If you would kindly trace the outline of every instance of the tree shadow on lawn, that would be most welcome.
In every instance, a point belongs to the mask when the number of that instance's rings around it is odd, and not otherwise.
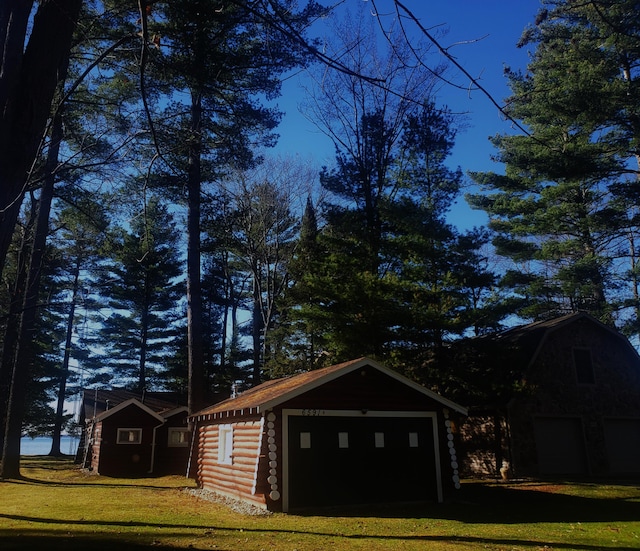
[[[0,482],[4,484],[23,484],[43,486],[91,487],[112,488],[125,488],[130,489],[134,488],[156,490],[178,490],[192,486],[188,484],[180,485],[172,485],[160,484],[156,485],[150,484],[129,483],[125,481],[119,483],[115,483],[110,479],[104,476],[94,482],[88,481],[82,481],[44,480],[23,476],[19,479],[0,479]],[[144,480],[150,479],[145,476]]]
[[[60,454],[62,455],[59,455],[25,456],[29,458],[25,460],[23,455],[21,459],[21,464],[24,468],[25,465],[32,468],[35,466],[40,469],[47,470],[61,471],[69,469],[69,465],[74,461],[75,455]]]
[[[455,521],[470,524],[521,524],[525,526],[532,523],[614,523],[640,520],[640,486],[631,483],[618,498],[569,495],[568,491],[580,491],[579,484],[570,484],[541,482],[499,484],[474,482],[465,484],[455,499],[442,504],[426,503],[357,506],[295,512],[305,516],[351,517],[377,518],[408,518]],[[158,538],[177,537],[191,543],[190,548],[198,548],[198,544],[218,543],[217,549],[224,551],[224,540],[232,535],[235,529],[195,523],[189,526],[158,523],[56,519],[0,514],[0,519],[18,520],[36,524],[21,529],[9,530],[0,529],[0,548],[4,551],[39,549],[72,551],[89,549],[96,551],[119,549],[137,551],[152,547],[161,551],[176,548],[164,545],[158,541],[138,540],[132,535],[117,534],[120,527],[158,528]],[[538,549],[550,546],[555,549],[574,549],[589,551],[608,549],[620,551],[630,551],[636,547],[609,546],[537,541],[533,533],[526,533],[522,539],[464,535],[428,535],[344,534],[321,531],[266,527],[242,528],[245,535],[258,534],[291,536],[298,534],[308,536],[331,537],[341,541],[363,539],[432,542],[452,542],[483,546],[502,546]],[[113,528],[114,535],[92,534],[81,531],[60,532],[53,525],[83,526],[92,525]],[[191,531],[192,536],[185,535],[184,529]],[[590,482],[582,484],[592,487],[597,485]]]
[[[94,536],[82,536],[36,535],[22,535],[14,536],[0,533],[2,540],[2,551],[9,551],[38,550],[57,551],[112,551],[116,548],[120,551],[139,551],[152,549],[159,551],[175,551],[176,547],[160,545],[154,542],[150,543],[144,543],[124,542],[120,539]],[[225,550],[217,548],[221,551]]]
[[[547,522],[577,523],[582,522],[620,522],[640,520],[640,486],[632,485],[623,497],[587,497],[565,493],[572,486],[599,486],[593,482],[583,483],[552,483],[543,482],[535,484],[466,484],[459,500],[445,505],[452,513],[451,517],[469,523],[484,523],[521,524]]]
[[[333,538],[344,546],[347,540],[378,540],[388,542],[423,542],[427,545],[443,542],[472,545],[485,548],[492,546],[525,547],[533,550],[546,549],[566,549],[586,551],[605,551],[609,549],[619,551],[636,551],[638,547],[610,546],[556,542],[550,543],[534,539],[489,537],[465,535],[396,535],[368,533],[364,534],[351,534],[333,533],[309,530],[297,530],[282,528],[224,528],[201,525],[180,525],[147,523],[143,522],[79,521],[58,520],[0,514],[0,518],[7,518],[45,524],[92,524],[98,526],[112,526],[116,532],[118,527],[150,527],[164,530],[158,538],[176,538],[184,540],[184,544],[178,547],[161,544],[159,540],[146,538],[140,541],[132,541],[136,536],[92,534],[69,531],[64,535],[51,528],[22,529],[18,531],[4,530],[0,529],[0,539],[3,551],[36,550],[59,551],[113,551],[113,549],[139,551],[149,548],[162,551],[180,548],[198,549],[200,544],[208,548],[215,542],[215,548],[219,551],[239,548],[234,544],[227,549],[224,545],[224,538],[237,539],[237,532],[241,532],[243,539],[252,535],[284,535],[290,544],[292,535],[323,537],[323,547],[327,544],[326,538]],[[194,531],[190,534],[184,534],[185,529]],[[173,528],[176,532],[167,532]]]
[[[402,518],[429,518],[458,521],[470,524],[520,524],[543,523],[615,522],[640,521],[640,483],[627,484],[630,490],[624,497],[615,498],[578,496],[565,493],[568,487],[582,484],[586,486],[598,486],[592,482],[580,483],[545,482],[520,484],[516,483],[505,484],[472,482],[464,485],[452,499],[441,504],[431,502],[337,507],[321,509],[307,509],[294,512],[304,516],[328,516]]]
[[[148,489],[179,489],[192,486],[194,482],[181,475],[175,475],[182,479],[174,484],[166,484],[166,478],[171,475],[156,474],[158,475],[146,474],[141,476],[119,477],[115,478],[105,475],[98,475],[90,471],[81,469],[78,465],[72,463],[74,456],[28,456],[27,461],[23,460],[22,473],[20,478],[0,479],[3,484],[24,484],[48,486],[93,487],[135,488]],[[38,478],[25,474],[35,469],[46,471],[57,471],[62,472],[71,471],[76,475],[85,475],[81,478],[65,479],[46,479]],[[154,480],[161,480],[159,484],[146,483]],[[120,479],[122,482],[113,482]]]

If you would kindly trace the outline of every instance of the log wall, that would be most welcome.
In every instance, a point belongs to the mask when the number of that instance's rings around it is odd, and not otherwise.
[[[261,507],[266,507],[265,495],[256,492],[258,469],[262,444],[262,418],[255,418],[250,420],[210,424],[198,427],[197,464],[197,481],[202,488],[247,501]],[[233,431],[232,454],[232,464],[222,464],[218,461],[219,439],[219,425],[231,425]]]
[[[99,472],[100,450],[100,445],[102,438],[102,422],[99,422],[94,426],[93,431],[91,444],[90,451],[91,455],[90,462],[90,468],[92,472],[97,473]]]

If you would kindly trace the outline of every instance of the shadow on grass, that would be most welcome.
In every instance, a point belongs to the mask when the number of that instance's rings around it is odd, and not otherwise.
[[[51,480],[52,481],[37,479],[24,476],[19,479],[10,479],[0,480],[3,484],[26,484],[46,486],[69,487],[89,487],[116,488],[162,490],[178,490],[191,486],[187,484],[183,486],[177,485],[167,485],[161,484],[157,485],[149,484],[142,484],[123,482],[116,483],[111,479],[107,481],[104,480],[93,482],[88,481],[86,482]]]
[[[453,501],[441,504],[431,502],[385,505],[352,506],[299,510],[294,513],[304,516],[330,516],[396,518],[427,518],[449,520],[472,524],[520,524],[545,523],[614,522],[640,521],[640,484],[631,483],[626,497],[615,498],[574,496],[563,492],[563,483],[546,483],[519,485],[515,484],[503,485],[498,484],[466,483]]]
[[[21,461],[23,465],[26,463],[45,470],[67,470],[76,456],[63,454],[61,455],[28,456],[29,459],[22,458]]]
[[[85,471],[85,478],[79,479],[67,480],[63,478],[50,480],[32,477],[25,474],[15,479],[0,479],[0,482],[7,484],[27,484],[47,486],[96,487],[133,488],[166,490],[186,488],[193,485],[188,483],[182,484],[160,484],[140,483],[139,481],[151,481],[166,478],[166,475],[151,475],[113,478],[105,475],[95,475]],[[74,456],[62,455],[64,456],[23,456],[21,463],[23,472],[35,470],[67,472],[74,471],[78,474],[82,473],[80,467],[73,462]],[[116,483],[115,480],[122,480]]]
[[[41,550],[54,551],[112,551],[116,549],[120,551],[138,551],[152,549],[159,551],[175,551],[176,547],[161,545],[156,542],[141,542],[121,541],[123,539],[92,536],[75,536],[43,535],[20,535],[4,534],[0,531],[3,551]],[[217,551],[226,551],[218,547]]]
[[[20,535],[13,532],[0,530],[0,539],[3,551],[40,549],[73,551],[90,549],[91,551],[136,550],[152,548],[158,551],[181,548],[199,549],[198,543],[210,548],[213,542],[217,551],[225,551],[224,538],[235,538],[235,532],[242,532],[243,538],[251,534],[293,536],[298,535],[306,537],[315,536],[323,538],[323,546],[327,544],[326,538],[334,539],[337,545],[353,540],[376,540],[392,542],[420,542],[426,545],[440,543],[469,544],[485,548],[489,546],[528,548],[537,551],[541,549],[560,549],[588,551],[637,551],[637,547],[629,547],[617,545],[606,546],[574,543],[548,542],[534,539],[440,535],[407,535],[353,534],[349,535],[305,530],[244,528],[240,530],[207,526],[194,526],[142,523],[133,523],[93,522],[96,526],[149,527],[163,529],[158,538],[184,539],[184,545],[172,546],[162,544],[159,539],[136,541],[134,536],[113,535],[113,537],[69,532],[64,536],[54,530],[21,530]],[[193,530],[203,530],[191,535],[184,535],[184,529]],[[33,522],[48,522],[43,519],[29,519]],[[176,532],[167,532],[166,529],[176,529]],[[236,545],[227,549],[239,549]],[[28,516],[19,519],[29,520]],[[61,523],[68,521],[50,521]]]
[[[640,517],[640,487],[635,486],[625,493],[625,497],[589,497],[564,494],[564,484],[506,485],[471,484],[464,487],[459,503],[447,504],[446,508],[451,512],[446,517],[469,523],[491,523],[522,524],[544,522],[574,523],[579,522],[613,522],[638,521]]]
[[[456,521],[470,525],[501,525],[522,524],[526,533],[520,538],[461,535],[387,535],[382,533],[350,534],[268,527],[241,528],[245,535],[279,537],[303,536],[334,539],[336,543],[362,540],[398,542],[424,542],[425,546],[445,542],[485,547],[516,547],[536,551],[547,548],[589,551],[606,550],[630,551],[638,547],[596,545],[536,540],[534,528],[527,532],[527,525],[534,523],[606,523],[625,522],[638,522],[640,518],[640,488],[636,482],[629,484],[624,490],[610,493],[621,497],[608,497],[605,491],[590,491],[603,488],[592,482],[584,484],[584,492],[579,487],[581,483],[544,482],[516,484],[474,483],[465,484],[454,500],[443,504],[428,503],[349,507],[301,511],[296,513],[305,516],[348,517],[370,517],[374,533],[375,518],[412,518]],[[237,529],[195,523],[187,525],[181,524],[84,520],[51,519],[25,515],[0,514],[0,519],[29,523],[25,527],[14,531],[0,529],[0,550],[5,551],[39,549],[72,551],[89,549],[96,551],[119,549],[136,551],[151,547],[161,550],[176,549],[160,542],[168,538],[183,543],[182,548],[204,546],[215,543],[218,550],[239,549],[227,539],[235,536]],[[35,479],[29,483],[77,486],[102,486],[106,484],[72,480],[44,481]],[[106,485],[127,488],[180,489],[170,485],[142,485],[112,480]],[[151,541],[152,536],[138,536],[130,533],[131,528],[151,529],[159,540]],[[110,533],[91,534],[86,532],[92,526],[102,533],[106,528]]]

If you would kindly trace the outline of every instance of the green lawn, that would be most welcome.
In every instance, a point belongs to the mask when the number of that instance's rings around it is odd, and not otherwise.
[[[281,551],[400,550],[607,550],[640,550],[640,480],[633,484],[562,483],[523,482],[510,484],[466,482],[453,503],[310,515],[249,515],[236,513],[223,505],[196,498],[184,489],[194,485],[183,477],[170,477],[128,480],[87,475],[76,470],[69,461],[36,457],[24,459],[22,471],[25,480],[0,482],[0,549],[4,551],[18,549],[75,550],[173,549],[178,548],[248,551],[275,550]]]

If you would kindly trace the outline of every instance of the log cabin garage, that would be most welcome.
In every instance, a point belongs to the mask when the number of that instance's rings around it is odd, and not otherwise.
[[[356,360],[264,383],[244,393],[198,412],[191,417],[195,430],[190,468],[200,488],[246,501],[262,508],[284,512],[311,508],[416,501],[442,501],[460,486],[455,441],[457,419],[467,413],[466,409],[368,358]]]

